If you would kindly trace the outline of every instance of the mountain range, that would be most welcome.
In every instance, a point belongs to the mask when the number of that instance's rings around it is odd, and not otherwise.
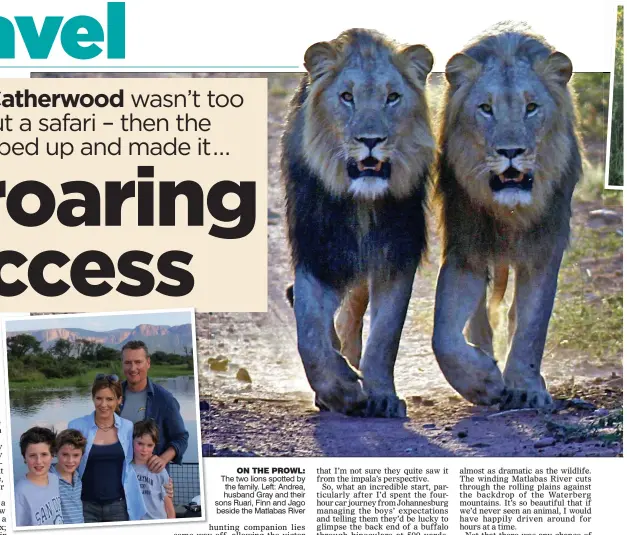
[[[150,353],[161,351],[185,355],[185,347],[190,353],[193,348],[192,331],[191,324],[185,324],[171,327],[162,325],[141,324],[132,329],[117,329],[106,331],[96,331],[77,328],[61,328],[30,331],[8,332],[7,338],[24,332],[31,335],[41,342],[42,349],[46,350],[53,346],[58,339],[64,339],[73,342],[80,339],[84,339],[116,349],[120,349],[127,342],[133,340],[141,340],[146,343]]]

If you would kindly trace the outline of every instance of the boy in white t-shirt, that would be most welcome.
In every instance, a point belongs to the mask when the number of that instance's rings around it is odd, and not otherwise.
[[[154,449],[158,441],[159,430],[155,422],[151,420],[142,420],[134,424],[133,440],[134,456],[132,465],[137,475],[147,512],[143,519],[163,519],[176,517],[172,500],[167,494],[163,486],[169,483],[168,472],[164,469],[158,473],[154,473],[149,470],[146,463],[153,455]]]
[[[63,520],[59,488],[59,480],[57,475],[49,472],[54,453],[55,434],[52,430],[41,427],[33,427],[20,436],[20,449],[27,467],[27,474],[15,483],[15,492],[16,526],[52,525],[63,524]]]

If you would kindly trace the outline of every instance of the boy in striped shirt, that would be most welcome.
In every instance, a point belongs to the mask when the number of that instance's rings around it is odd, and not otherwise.
[[[56,437],[55,446],[57,461],[56,467],[51,467],[51,471],[55,471],[59,477],[59,491],[64,524],[84,524],[83,509],[81,498],[82,488],[82,482],[77,470],[79,466],[86,447],[86,439],[78,430],[68,429],[59,433]]]

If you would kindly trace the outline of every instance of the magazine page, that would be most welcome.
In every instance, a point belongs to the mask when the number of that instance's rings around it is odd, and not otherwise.
[[[582,535],[622,533],[623,425],[623,178],[624,171],[623,6],[611,1],[577,4],[554,0],[525,2],[356,3],[161,3],[56,0],[5,3],[0,10],[0,237],[0,535],[45,530],[89,529],[104,535],[126,530],[175,535]]]

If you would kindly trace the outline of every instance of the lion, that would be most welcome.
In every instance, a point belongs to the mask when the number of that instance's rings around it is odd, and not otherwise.
[[[502,26],[476,40],[447,62],[445,73],[448,86],[443,100],[435,192],[441,230],[443,255],[436,290],[432,346],[439,365],[447,380],[464,398],[476,404],[490,405],[500,403],[501,408],[548,408],[553,404],[540,370],[562,257],[569,240],[572,192],[583,171],[574,99],[568,84],[573,70],[569,57],[553,49],[544,39],[511,25]],[[514,296],[509,312],[509,345],[507,361],[502,374],[494,359],[491,321],[504,294],[510,268],[515,276]],[[492,298],[487,299],[489,280],[493,282]]]
[[[298,348],[308,381],[316,395],[316,405],[321,409],[357,416],[405,417],[406,403],[397,396],[394,383],[394,367],[415,273],[428,242],[425,215],[426,190],[436,150],[425,95],[426,78],[433,65],[433,55],[423,44],[403,47],[373,30],[351,29],[328,42],[319,42],[309,47],[304,56],[306,72],[291,103],[286,128],[282,138],[281,171],[285,190],[288,237],[295,279],[291,292],[297,328]],[[339,318],[337,331],[333,320],[343,300],[363,304],[371,301],[371,329],[362,358],[361,351],[361,321],[365,307],[353,316]]]

